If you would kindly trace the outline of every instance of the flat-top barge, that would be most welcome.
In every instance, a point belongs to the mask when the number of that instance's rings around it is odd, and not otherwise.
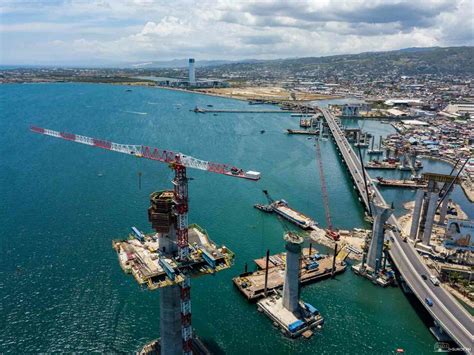
[[[266,193],[267,197],[270,203],[267,205],[259,204],[255,204],[254,207],[262,211],[269,213],[274,212],[303,229],[313,229],[318,226],[318,223],[309,217],[291,208],[285,200],[278,200],[274,201],[270,199],[268,193]]]

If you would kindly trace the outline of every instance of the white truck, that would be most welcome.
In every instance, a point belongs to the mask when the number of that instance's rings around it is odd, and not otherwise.
[[[430,278],[430,281],[434,284],[432,285],[439,286],[440,282],[439,282],[438,278],[433,275],[430,275],[429,280]]]

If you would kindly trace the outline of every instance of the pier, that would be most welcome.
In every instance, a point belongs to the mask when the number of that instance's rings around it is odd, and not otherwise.
[[[439,327],[454,340],[457,344],[465,349],[472,349],[474,328],[471,315],[443,288],[423,280],[422,275],[429,275],[430,272],[422,261],[420,256],[411,243],[406,242],[406,237],[401,235],[401,228],[395,216],[391,214],[387,222],[393,226],[392,230],[387,230],[386,234],[391,241],[388,253],[393,263],[396,267],[405,283],[420,301]],[[379,190],[372,182],[368,176],[357,155],[350,145],[345,136],[335,117],[328,109],[320,108],[327,123],[342,160],[346,166],[365,208],[370,212],[372,204],[387,205]],[[431,307],[424,301],[427,296],[433,303]]]
[[[196,108],[192,110],[190,110],[195,112],[196,113],[270,113],[274,114],[276,113],[287,114],[291,113],[289,111],[281,110],[252,110],[230,109],[209,109],[197,107]]]

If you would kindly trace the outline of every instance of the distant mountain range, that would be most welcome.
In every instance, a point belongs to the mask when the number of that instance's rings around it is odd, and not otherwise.
[[[227,64],[220,67],[230,72],[258,72],[274,73],[279,76],[285,75],[310,73],[319,74],[326,74],[344,72],[354,75],[368,73],[380,74],[387,73],[411,75],[420,74],[458,74],[474,75],[474,47],[434,47],[430,48],[408,48],[394,51],[382,52],[368,52],[357,54],[320,57],[293,58],[245,63],[237,63]]]

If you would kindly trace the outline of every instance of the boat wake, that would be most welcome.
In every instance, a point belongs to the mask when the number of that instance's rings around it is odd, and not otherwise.
[[[140,115],[146,115],[149,113],[144,112],[130,111],[126,111],[122,110],[122,112],[131,114]]]

